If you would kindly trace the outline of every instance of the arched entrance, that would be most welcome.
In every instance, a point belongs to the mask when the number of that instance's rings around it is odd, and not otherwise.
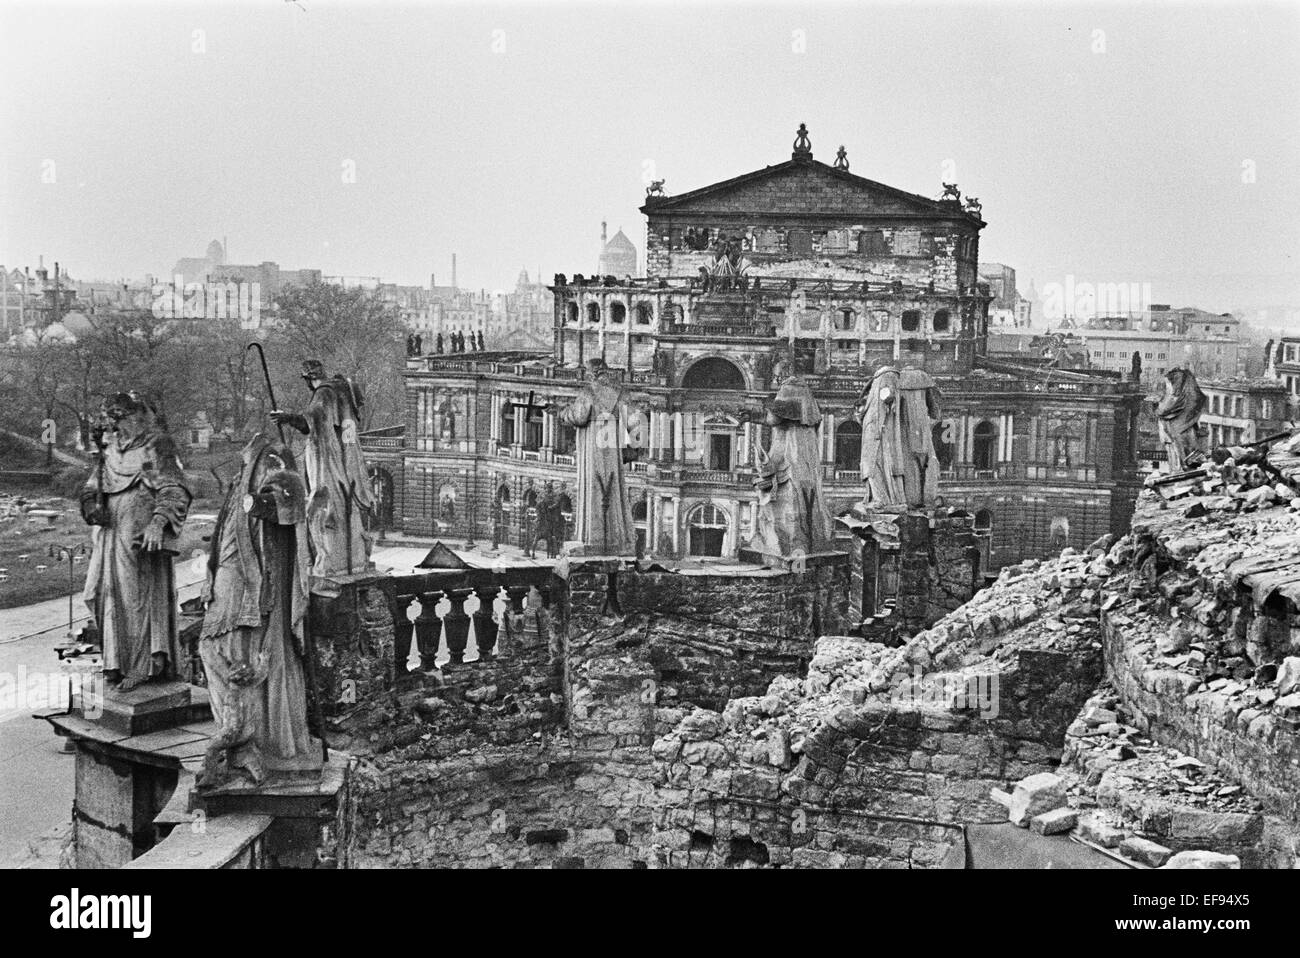
[[[724,553],[724,549],[729,523],[729,519],[726,513],[711,503],[703,503],[694,507],[688,515],[688,551],[691,556],[712,557],[721,557]]]

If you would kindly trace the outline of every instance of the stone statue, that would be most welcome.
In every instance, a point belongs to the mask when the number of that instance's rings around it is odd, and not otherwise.
[[[577,465],[576,536],[586,546],[608,555],[634,554],[636,538],[624,476],[623,421],[623,392],[603,360],[597,358],[590,361],[591,376],[571,403],[558,412],[559,422],[576,428],[575,456]]]
[[[485,347],[484,334],[480,329],[477,334],[477,342],[479,351],[485,351]]]
[[[854,408],[862,425],[861,476],[867,486],[864,503],[872,508],[899,511],[906,503],[903,481],[904,471],[904,451],[900,425],[899,374],[893,366],[885,365],[876,370]]]
[[[206,607],[199,644],[218,732],[208,746],[200,785],[217,785],[236,769],[242,769],[259,785],[270,771],[303,770],[319,767],[322,760],[321,744],[309,734],[307,719],[307,637],[305,632],[309,590],[306,488],[289,447],[259,434],[243,449],[243,467],[220,512],[212,538],[204,596]]]
[[[939,466],[933,442],[933,426],[940,416],[937,386],[933,378],[922,370],[909,366],[903,368],[899,376],[899,429],[903,451],[903,488],[905,501],[910,508],[927,510],[932,508],[938,493]]]
[[[657,196],[664,196],[664,179],[652,180],[646,190],[646,197]]]
[[[1175,368],[1166,372],[1164,395],[1156,407],[1160,438],[1166,449],[1171,473],[1183,472],[1189,466],[1188,457],[1199,449],[1198,425],[1206,400],[1193,374],[1189,369]]]
[[[366,570],[371,543],[364,526],[364,515],[373,508],[373,496],[360,446],[358,420],[363,400],[358,388],[348,378],[338,375],[327,379],[320,361],[310,359],[303,364],[303,378],[313,394],[305,415],[273,410],[270,417],[278,424],[287,424],[307,435],[305,465],[308,490],[307,519],[313,558],[312,576],[336,576]]]
[[[421,335],[417,333],[414,337],[414,354],[418,356],[423,354],[423,340]]]
[[[440,355],[444,353],[444,342],[442,332],[437,332],[435,339],[435,353]]]
[[[942,201],[955,201],[959,202],[961,198],[961,194],[957,183],[942,183],[943,189]]]
[[[765,415],[765,422],[773,430],[770,448],[765,452],[759,447],[760,471],[754,482],[759,498],[756,532],[748,547],[763,554],[788,558],[826,551],[830,548],[833,535],[831,518],[823,496],[820,446],[818,429],[822,416],[811,388],[800,376],[792,375],[785,378]]]
[[[125,692],[146,681],[175,679],[178,665],[178,604],[173,559],[193,494],[185,481],[174,441],[166,431],[165,421],[149,398],[132,393],[119,393],[105,399],[101,409],[108,426],[95,429],[100,458],[80,496],[82,517],[92,526],[92,553],[82,596],[101,634],[105,680]]]
[[[1132,354],[1131,359],[1130,379],[1135,382],[1140,382],[1142,375],[1142,360],[1140,352],[1135,350]]]

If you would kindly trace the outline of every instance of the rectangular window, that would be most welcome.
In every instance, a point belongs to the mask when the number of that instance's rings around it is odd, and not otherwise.
[[[915,332],[919,330],[921,318],[921,312],[917,310],[907,310],[902,313],[901,322],[901,327],[904,332]]]

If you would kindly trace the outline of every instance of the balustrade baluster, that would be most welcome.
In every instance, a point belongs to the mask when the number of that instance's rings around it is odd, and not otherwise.
[[[428,671],[435,669],[442,631],[442,623],[435,611],[442,595],[441,591],[435,591],[420,594],[421,610],[415,621],[414,628],[421,660],[421,670]]]
[[[443,625],[449,656],[449,664],[462,664],[468,640],[470,617],[464,610],[464,602],[472,593],[473,589],[454,589],[446,592],[451,608],[443,618]]]
[[[478,609],[474,614],[474,622],[476,643],[480,659],[490,659],[493,655],[493,650],[497,643],[499,628],[494,618],[493,604],[497,593],[496,588],[485,588],[477,592],[480,604]]]

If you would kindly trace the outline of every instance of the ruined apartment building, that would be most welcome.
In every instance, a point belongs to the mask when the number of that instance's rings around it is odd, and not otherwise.
[[[992,362],[986,355],[990,292],[977,273],[982,208],[952,187],[937,201],[852,174],[843,149],[833,165],[818,161],[802,129],[789,160],[672,197],[653,185],[641,210],[647,216],[646,277],[555,277],[553,350],[414,357],[406,361],[406,423],[366,436],[366,451],[386,491],[384,523],[409,535],[527,543],[533,534],[536,505],[551,481],[565,510],[574,481],[573,437],[546,405],[569,400],[594,356],[621,370],[632,401],[644,416],[643,453],[629,475],[639,539],[648,554],[733,557],[751,535],[758,503],[752,480],[770,437],[761,419],[779,361],[788,356],[813,383],[824,414],[821,433],[825,491],[837,513],[863,497],[859,468],[861,430],[853,409],[873,369],[884,363],[919,366],[938,378],[944,417],[934,428],[944,504],[974,513],[986,570],[1126,530],[1136,492],[1134,473],[1139,387],[1108,376]],[[707,275],[723,252],[737,259],[741,275],[720,282]]]

